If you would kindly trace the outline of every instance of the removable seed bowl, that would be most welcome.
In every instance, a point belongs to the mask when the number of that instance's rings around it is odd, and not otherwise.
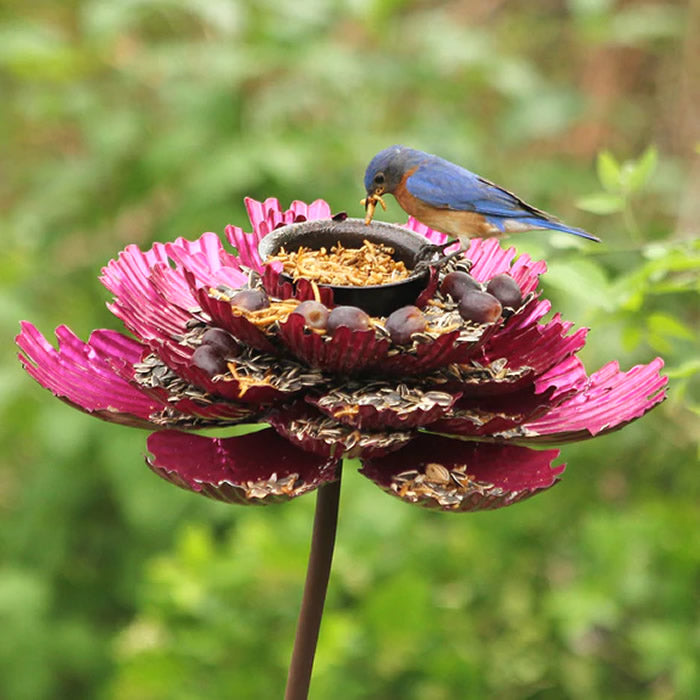
[[[325,247],[329,249],[339,242],[346,248],[360,248],[365,240],[390,246],[394,249],[393,258],[404,263],[409,270],[413,270],[428,241],[422,236],[399,225],[373,221],[367,226],[362,219],[348,218],[342,221],[327,219],[308,221],[287,225],[274,230],[261,240],[258,249],[263,262],[275,254],[283,247],[289,252],[305,247],[315,250]],[[403,280],[381,285],[355,286],[318,284],[333,290],[334,304],[357,306],[373,316],[386,316],[398,308],[414,303],[429,281],[429,269],[413,272]],[[291,277],[282,272],[282,278],[291,282]]]

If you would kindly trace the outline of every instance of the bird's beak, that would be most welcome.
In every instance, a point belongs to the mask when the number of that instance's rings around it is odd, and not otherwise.
[[[386,212],[386,205],[381,196],[384,191],[383,186],[375,189],[372,193],[368,193],[367,197],[361,200],[361,204],[365,207],[366,213],[365,224],[369,225],[373,217],[377,203],[379,203]]]

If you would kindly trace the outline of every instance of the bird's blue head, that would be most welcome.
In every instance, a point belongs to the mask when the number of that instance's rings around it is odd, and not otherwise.
[[[395,189],[400,183],[405,172],[419,163],[427,155],[419,151],[399,145],[395,145],[383,150],[373,157],[365,171],[364,183],[368,197],[385,193],[393,193]]]

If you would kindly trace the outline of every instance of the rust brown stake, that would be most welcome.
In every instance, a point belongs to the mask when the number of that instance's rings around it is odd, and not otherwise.
[[[290,663],[284,700],[307,700],[314,658],[323,611],[333,555],[337,524],[341,479],[341,471],[339,467],[337,481],[322,486],[318,489],[311,545],[303,598],[298,620],[294,646]]]

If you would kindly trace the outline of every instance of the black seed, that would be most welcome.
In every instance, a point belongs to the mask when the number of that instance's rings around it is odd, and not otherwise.
[[[242,290],[233,295],[230,299],[231,305],[250,311],[256,311],[271,306],[265,290],[259,289],[254,290]]]
[[[461,316],[464,320],[479,323],[492,323],[500,318],[502,311],[502,305],[494,296],[488,293],[479,291],[467,291],[460,299],[458,303],[458,309]]]
[[[392,342],[401,345],[409,343],[411,336],[415,333],[419,333],[425,330],[427,323],[426,317],[418,307],[410,305],[398,309],[390,314],[386,321],[385,326],[390,335]]]
[[[222,374],[227,371],[227,363],[225,358],[221,351],[214,347],[209,345],[200,345],[194,352],[192,356],[192,365],[200,369],[211,377],[215,375]]]
[[[453,299],[457,301],[468,291],[475,290],[480,291],[481,287],[478,281],[465,272],[458,271],[454,271],[447,274],[443,279],[440,286],[440,291],[444,294],[450,295]]]
[[[342,326],[348,327],[351,330],[366,330],[370,328],[370,318],[368,314],[358,307],[350,306],[336,306],[329,314],[327,321],[327,331],[332,335],[336,329]]]
[[[519,286],[515,280],[507,274],[503,273],[495,276],[488,282],[486,291],[494,296],[500,301],[502,305],[516,309],[522,304],[522,293]]]
[[[292,313],[301,315],[305,321],[305,325],[310,328],[320,330],[325,329],[329,315],[329,311],[326,306],[319,302],[312,300],[307,300],[299,304]]]

